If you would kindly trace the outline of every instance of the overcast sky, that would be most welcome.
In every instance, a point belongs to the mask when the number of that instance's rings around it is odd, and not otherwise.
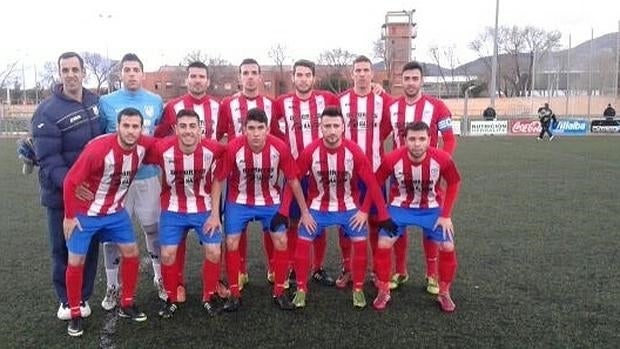
[[[453,46],[462,64],[476,58],[476,54],[467,46],[487,26],[494,26],[496,0],[443,1],[437,0],[404,1],[396,0],[353,1],[321,0],[287,2],[271,0],[251,1],[199,1],[177,0],[154,6],[144,2],[124,0],[108,0],[101,2],[58,0],[43,2],[27,0],[9,1],[10,8],[5,4],[0,14],[0,28],[2,35],[0,53],[0,72],[11,61],[19,59],[24,63],[27,84],[34,80],[33,65],[42,66],[45,61],[55,60],[62,51],[96,51],[118,60],[125,52],[136,52],[145,63],[145,71],[155,70],[162,64],[178,64],[186,53],[196,49],[224,58],[237,65],[244,57],[256,57],[261,64],[273,64],[267,53],[270,47],[278,43],[286,46],[287,64],[300,57],[316,60],[322,51],[334,48],[342,48],[356,54],[372,55],[372,43],[380,37],[380,29],[387,11],[415,10],[414,21],[418,23],[414,55],[419,60],[431,62],[428,51],[432,45],[442,47]],[[499,25],[537,26],[547,30],[559,30],[562,34],[562,45],[567,48],[570,32],[573,46],[589,39],[593,28],[595,37],[617,31],[620,18],[620,1],[604,0],[578,1],[579,6],[561,0],[499,0]]]

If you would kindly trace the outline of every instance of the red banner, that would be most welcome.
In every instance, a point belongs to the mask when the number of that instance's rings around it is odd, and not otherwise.
[[[535,135],[541,133],[541,126],[539,120],[532,120],[523,119],[519,120],[511,120],[509,126],[509,134],[516,135]]]

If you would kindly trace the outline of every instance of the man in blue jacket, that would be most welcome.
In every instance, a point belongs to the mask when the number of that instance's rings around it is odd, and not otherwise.
[[[40,168],[38,173],[40,185],[41,203],[47,210],[47,220],[52,256],[52,274],[54,288],[60,303],[56,316],[62,320],[70,320],[70,310],[67,304],[67,294],[65,280],[65,272],[67,265],[68,253],[63,232],[64,207],[62,197],[62,185],[66,174],[84,147],[89,141],[102,133],[98,107],[98,97],[82,86],[85,75],[83,60],[76,52],[65,52],[58,59],[59,74],[61,82],[53,88],[53,95],[43,101],[36,110],[31,121],[31,126],[35,152]],[[92,293],[96,274],[98,254],[98,241],[93,238],[87,254],[83,278],[84,278],[82,293],[83,298],[81,306],[82,317],[90,316],[91,310],[87,302]]]
[[[138,109],[143,116],[143,134],[153,135],[155,127],[160,121],[163,113],[163,102],[161,97],[142,88],[142,82],[144,78],[142,61],[134,53],[126,53],[121,60],[121,77],[123,85],[122,89],[101,97],[99,104],[102,116],[101,121],[107,133],[116,131],[117,116],[120,111],[128,107]],[[144,233],[147,249],[151,258],[154,274],[154,284],[158,291],[159,298],[166,300],[167,296],[162,282],[160,260],[159,261],[160,249],[158,227],[160,211],[160,201],[161,185],[158,177],[159,173],[158,167],[153,165],[143,165],[139,169],[134,181],[130,186],[124,201],[124,206],[131,215],[137,218]],[[109,243],[104,243],[104,259],[106,271],[107,287],[106,294],[102,302],[102,307],[109,311],[116,307],[119,292],[118,271],[120,259],[116,245]]]

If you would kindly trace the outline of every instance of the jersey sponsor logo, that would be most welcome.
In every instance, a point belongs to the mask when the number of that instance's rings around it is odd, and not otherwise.
[[[74,116],[69,119],[69,123],[72,124],[76,122],[81,120],[82,119],[82,115],[80,114]]]
[[[451,128],[452,126],[452,121],[450,118],[446,118],[446,119],[441,120],[438,122],[438,126],[439,130],[446,130]]]

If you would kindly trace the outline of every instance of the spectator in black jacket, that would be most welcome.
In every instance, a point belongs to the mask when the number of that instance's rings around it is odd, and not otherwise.
[[[603,114],[604,117],[609,120],[613,120],[616,114],[615,109],[610,105],[612,104],[608,104],[608,105],[604,111]]]

